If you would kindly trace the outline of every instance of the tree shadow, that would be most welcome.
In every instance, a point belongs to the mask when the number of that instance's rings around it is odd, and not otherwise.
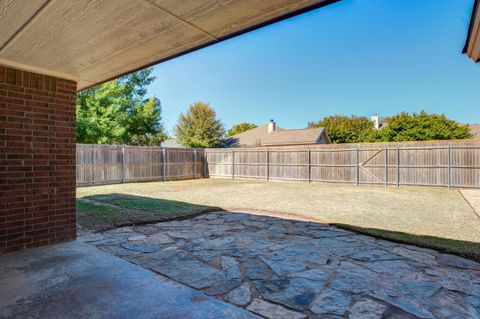
[[[81,230],[93,232],[98,231],[102,231],[118,227],[151,223],[166,221],[188,219],[204,213],[223,210],[221,208],[212,206],[194,204],[185,202],[124,194],[116,193],[109,194],[91,195],[77,199],[77,222]]]
[[[77,199],[77,221],[80,231],[92,232],[101,231],[124,226],[146,224],[167,221],[188,219],[205,213],[225,210],[219,207],[195,204],[186,202],[118,193],[110,193],[87,196]],[[475,260],[480,262],[480,243],[423,235],[418,235],[382,229],[368,228],[347,224],[333,223],[329,225],[362,234],[395,242],[434,249],[445,253],[449,253]],[[274,218],[287,219],[293,219],[289,214],[276,213]],[[310,223],[318,222],[311,219]]]

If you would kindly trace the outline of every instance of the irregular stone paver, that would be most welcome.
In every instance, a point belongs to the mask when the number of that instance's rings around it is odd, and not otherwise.
[[[477,311],[480,315],[480,297],[476,296],[469,296],[465,298]]]
[[[239,266],[238,262],[232,257],[226,256],[222,256],[221,259],[221,265],[227,279],[232,280],[236,280],[240,281],[242,277]]]
[[[323,286],[321,284],[317,284],[302,278],[295,278],[291,279],[278,279],[254,281],[254,284],[256,288],[265,299],[278,303],[280,303],[291,308],[302,311],[306,311],[315,297],[315,293],[319,292]]]
[[[397,255],[375,249],[371,249],[371,250],[366,251],[351,255],[352,260],[353,259],[367,262],[372,261],[382,261],[399,259],[399,256]]]
[[[128,238],[128,241],[134,242],[136,241],[140,241],[146,238],[146,235],[142,235],[144,234],[140,235],[136,235]]]
[[[348,295],[339,291],[331,290],[327,290],[317,297],[313,302],[311,309],[315,314],[328,314],[343,315],[347,311],[350,304],[353,299]]]
[[[255,299],[247,308],[249,310],[254,313],[258,314],[270,319],[300,319],[307,318],[307,316],[301,313],[291,311],[284,308],[278,305],[273,304],[263,301],[259,299]]]
[[[156,251],[160,249],[160,247],[148,244],[138,243],[126,243],[121,245],[123,248],[134,251],[142,253],[151,253]]]
[[[385,305],[379,303],[369,299],[365,300],[359,301],[352,306],[350,310],[349,319],[381,319],[387,308]]]
[[[192,260],[187,256],[181,253],[179,253],[166,260],[165,262],[154,269],[156,271],[171,278],[198,289],[201,288],[207,288],[224,279],[224,274],[219,270],[196,260]]]
[[[434,296],[428,299],[441,307],[432,310],[436,318],[474,318],[479,315],[476,310],[470,303],[457,293],[450,291],[446,290],[442,290]]]
[[[184,231],[171,231],[167,232],[168,236],[172,237],[173,238],[189,239],[198,238],[203,238],[208,237],[212,234],[210,233],[205,231],[201,231],[193,232],[186,230],[182,230]]]
[[[205,289],[205,293],[209,295],[217,295],[224,294],[233,289],[237,287],[241,284],[241,282],[237,280],[223,280],[221,281],[216,283],[209,287]]]
[[[324,284],[327,282],[328,278],[328,272],[324,270],[318,269],[310,269],[312,270],[308,270],[296,273],[289,274],[288,277],[299,278],[303,278],[317,283],[320,282]]]
[[[236,288],[229,293],[226,299],[236,305],[243,306],[249,303],[251,299],[251,290],[249,285],[248,284],[244,284]]]
[[[374,271],[381,274],[390,274],[397,275],[395,274],[401,275],[414,270],[414,266],[411,265],[404,261],[398,260],[385,260],[381,261],[376,261],[372,262],[364,263],[365,266]]]
[[[402,247],[396,247],[392,249],[392,252],[396,254],[412,260],[414,260],[425,264],[432,265],[438,265],[438,261],[436,260],[436,256],[432,254],[421,252],[414,250]]]
[[[282,276],[290,273],[304,270],[307,266],[305,264],[298,261],[293,258],[284,258],[287,256],[280,256],[282,255],[275,256],[263,255],[259,258],[270,267],[278,276]]]
[[[271,277],[272,272],[265,263],[263,263],[260,259],[256,258],[249,258],[244,261],[242,265],[243,265],[245,276],[249,278],[250,280],[263,279]]]
[[[434,318],[433,314],[428,309],[429,304],[425,301],[412,296],[405,295],[402,293],[393,294],[384,290],[379,290],[372,294],[372,296],[385,302],[395,306],[419,318]]]
[[[336,267],[336,273],[330,284],[331,287],[338,290],[346,292],[359,293],[368,293],[376,288],[374,280],[380,277],[374,272],[367,268],[349,261],[341,261],[340,265]]]
[[[140,241],[147,243],[154,244],[159,244],[161,245],[174,243],[174,239],[166,235],[162,234],[154,234],[152,235],[144,238]]]
[[[457,268],[480,270],[480,264],[476,262],[466,259],[455,256],[449,255],[441,255],[440,254],[439,259],[440,264]]]
[[[80,239],[112,254],[201,291],[206,294],[242,307],[267,318],[350,318],[354,319],[381,318],[480,318],[480,264],[474,261],[424,248],[399,244],[354,233],[319,223],[286,220],[240,213],[216,212],[186,220],[120,228],[84,237]]]

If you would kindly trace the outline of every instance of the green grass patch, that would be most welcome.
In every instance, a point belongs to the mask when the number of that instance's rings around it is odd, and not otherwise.
[[[107,195],[99,195],[89,196],[88,199],[98,202],[118,206],[124,209],[131,209],[159,213],[163,215],[167,214],[174,215],[192,212],[203,211],[211,206],[193,204],[184,202],[137,196],[122,194],[109,194]]]
[[[86,230],[86,229],[94,231],[108,229],[116,226],[122,224],[123,217],[123,213],[119,210],[105,205],[101,205],[92,203],[85,201],[77,200],[76,204],[77,210],[77,220],[79,225],[82,229]]]
[[[192,204],[178,201],[150,198],[138,196],[119,194],[107,194],[105,195],[93,195],[77,199],[77,220],[81,229],[87,231],[99,231],[127,225],[148,223],[189,218],[204,212],[220,210],[219,208],[205,205]]]

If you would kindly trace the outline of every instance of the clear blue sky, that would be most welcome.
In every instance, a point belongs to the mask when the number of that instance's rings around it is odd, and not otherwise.
[[[306,127],[308,121],[317,120],[332,114],[380,115],[387,116],[402,111],[419,111],[423,109],[429,112],[444,113],[450,118],[467,123],[480,122],[479,86],[480,82],[480,64],[475,64],[462,53],[474,0],[343,0],[337,3],[160,64],[155,67],[156,80],[149,89],[149,94],[154,94],[161,100],[166,128],[171,132],[180,114],[196,101],[209,102],[227,128],[236,123],[247,121],[261,125],[273,117],[279,126],[290,129]]]

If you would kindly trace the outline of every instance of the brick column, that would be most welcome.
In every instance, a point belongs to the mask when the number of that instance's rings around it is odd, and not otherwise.
[[[15,250],[72,240],[76,238],[75,182],[76,126],[75,120],[76,82],[0,66],[0,253]]]

